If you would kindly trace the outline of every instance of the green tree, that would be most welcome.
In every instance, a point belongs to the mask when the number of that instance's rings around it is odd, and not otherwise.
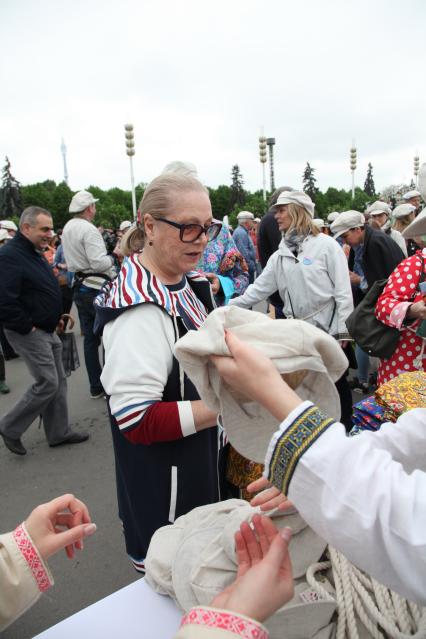
[[[364,191],[368,196],[373,197],[374,197],[375,193],[375,186],[373,176],[373,168],[371,163],[369,161],[366,179],[364,185]]]
[[[21,185],[12,174],[10,169],[11,165],[7,156],[5,157],[5,165],[2,174],[2,187],[0,191],[0,219],[7,219],[15,216],[19,216],[23,209],[22,204]]]
[[[50,211],[52,214],[55,228],[62,228],[70,218],[69,207],[73,194],[69,186],[64,182],[59,183],[52,194],[52,201]]]
[[[216,189],[208,188],[212,209],[213,217],[216,219],[222,220],[225,215],[229,214],[230,210],[231,192],[231,188],[226,185],[219,185]]]
[[[310,166],[309,162],[307,162],[302,178],[303,187],[303,191],[309,195],[315,203],[316,196],[319,191],[316,185],[315,169]]]
[[[246,198],[246,194],[244,188],[244,182],[243,177],[237,164],[232,166],[231,175],[231,195],[229,204],[229,208],[232,210],[237,206],[243,206]]]
[[[24,186],[21,189],[23,205],[23,209],[29,206],[39,206],[51,212],[53,207],[53,195],[56,185],[53,181],[54,189],[46,188],[46,183],[52,181],[46,181]]]

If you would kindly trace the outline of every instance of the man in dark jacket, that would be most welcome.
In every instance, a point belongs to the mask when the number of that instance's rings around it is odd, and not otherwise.
[[[69,427],[67,401],[67,384],[62,362],[62,344],[55,331],[60,322],[62,302],[60,288],[50,266],[42,253],[51,238],[53,226],[50,213],[38,207],[29,207],[21,214],[19,231],[13,239],[0,249],[0,321],[3,325],[7,338],[17,353],[24,359],[35,382],[9,412],[0,419],[0,433],[8,449],[15,454],[24,455],[26,451],[20,438],[38,416],[42,416],[46,437],[50,446],[79,443],[88,439],[89,434],[73,432]]]
[[[331,230],[335,239],[341,237],[351,248],[348,264],[351,276],[351,282],[359,285],[364,293],[378,280],[387,278],[405,257],[401,249],[390,237],[380,230],[376,230],[365,224],[365,219],[363,214],[357,211],[346,211],[339,216],[331,226]],[[362,245],[362,253],[361,262],[364,279],[352,272],[355,258],[354,247]],[[355,281],[354,276],[359,279]]]

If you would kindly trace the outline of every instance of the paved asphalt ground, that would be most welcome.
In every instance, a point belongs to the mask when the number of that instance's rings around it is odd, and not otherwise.
[[[22,440],[28,452],[22,457],[10,453],[0,439],[0,489],[1,493],[0,532],[10,531],[27,516],[33,507],[63,493],[71,492],[86,502],[98,527],[96,534],[85,541],[85,549],[73,560],[68,560],[64,552],[51,558],[49,564],[55,579],[55,585],[39,601],[2,635],[3,639],[28,639],[74,613],[130,583],[139,577],[126,557],[122,534],[117,515],[113,453],[105,399],[91,400],[89,392],[82,352],[82,340],[77,324],[75,329],[82,366],[68,378],[68,393],[70,421],[75,429],[89,431],[90,439],[85,443],[54,448],[48,446],[42,429],[36,421],[24,435]],[[6,363],[6,377],[12,393],[0,396],[0,414],[6,412],[20,397],[31,382],[31,378],[23,362],[19,358]]]

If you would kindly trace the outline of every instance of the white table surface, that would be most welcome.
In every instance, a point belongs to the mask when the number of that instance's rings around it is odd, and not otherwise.
[[[157,594],[147,585],[144,579],[139,579],[126,587],[82,610],[38,635],[33,639],[82,639],[88,637],[107,639],[170,639],[178,631],[182,614],[173,601],[168,597]]]

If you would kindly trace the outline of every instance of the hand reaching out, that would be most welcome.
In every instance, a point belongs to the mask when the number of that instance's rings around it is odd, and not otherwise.
[[[240,529],[235,535],[238,569],[236,580],[213,600],[212,606],[233,611],[247,616],[262,622],[270,616],[279,608],[292,598],[294,592],[292,568],[288,551],[288,546],[291,536],[291,529],[285,528],[280,532],[269,518],[262,515],[256,515],[252,518],[254,531],[246,521],[242,523]]]
[[[74,558],[74,548],[83,550],[83,538],[92,535],[96,530],[96,525],[92,523],[89,512],[85,504],[70,494],[65,494],[35,508],[25,522],[27,530],[43,559],[47,559],[52,555],[65,548],[68,558]]]

